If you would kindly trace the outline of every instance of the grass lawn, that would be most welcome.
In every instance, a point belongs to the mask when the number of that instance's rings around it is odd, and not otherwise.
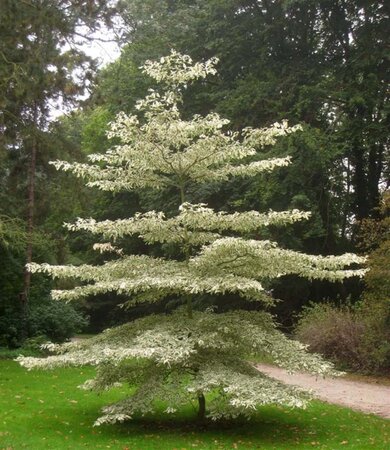
[[[257,417],[251,421],[205,425],[200,429],[190,420],[194,413],[191,409],[185,411],[176,419],[165,420],[161,417],[157,420],[145,419],[118,425],[93,428],[92,424],[97,417],[100,407],[123,396],[123,389],[117,389],[100,395],[75,388],[94,373],[92,368],[76,369],[70,368],[53,371],[36,371],[28,372],[12,361],[2,360],[0,364],[0,449],[14,450],[25,449],[34,450],[47,449],[51,450],[64,449],[118,449],[123,450],[152,449],[245,449],[249,448],[282,450],[319,448],[324,449],[390,449],[390,422],[373,416],[357,413],[347,409],[315,401],[307,410],[291,410],[274,407],[260,408]]]

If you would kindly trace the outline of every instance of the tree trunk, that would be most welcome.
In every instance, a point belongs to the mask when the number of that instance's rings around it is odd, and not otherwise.
[[[199,406],[198,413],[198,418],[201,422],[202,421],[205,419],[206,407],[206,400],[203,394],[200,394],[198,397],[198,402]]]
[[[35,133],[34,129],[31,143],[30,160],[28,170],[28,193],[27,216],[27,237],[26,260],[26,264],[32,263],[33,242],[34,220],[35,194],[36,156],[37,158],[37,145]],[[23,290],[20,294],[21,318],[21,330],[20,335],[22,342],[27,336],[27,330],[29,295],[31,280],[31,273],[24,267],[23,286]],[[34,110],[34,125],[36,125],[36,120],[37,112]]]
[[[360,220],[368,217],[368,210],[367,187],[367,180],[365,171],[366,165],[363,144],[360,142],[355,142],[353,150],[354,172],[353,181],[355,197],[355,210],[356,218]]]
[[[342,241],[344,241],[346,234],[347,225],[348,221],[348,217],[350,205],[351,185],[351,169],[350,158],[346,158],[346,174],[345,183],[346,187],[345,190],[345,200],[343,209],[342,214],[343,219],[342,220],[341,231],[341,235]]]
[[[369,151],[368,162],[368,175],[367,180],[368,188],[369,210],[370,216],[378,219],[380,215],[378,207],[379,206],[380,198],[379,184],[383,168],[383,146],[374,144],[371,147]]]

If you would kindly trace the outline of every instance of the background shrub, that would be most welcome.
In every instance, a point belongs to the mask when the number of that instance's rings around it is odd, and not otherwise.
[[[387,336],[383,332],[383,325],[378,319],[376,311],[367,310],[367,304],[363,303],[353,306],[337,306],[330,303],[312,304],[304,309],[295,328],[295,337],[300,341],[309,345],[310,351],[319,353],[336,363],[341,369],[349,369],[365,373],[379,373],[388,372],[390,368],[390,344]]]
[[[360,345],[364,334],[364,324],[358,320],[356,312],[353,308],[347,306],[343,307],[337,307],[329,303],[321,304],[312,304],[304,309],[295,328],[295,337],[300,341],[309,345],[309,349],[314,352],[319,353],[337,363],[338,365],[346,368],[361,369],[362,361],[362,357]]]
[[[30,311],[28,328],[29,326],[29,336],[32,337],[46,336],[50,340],[54,342],[62,342],[68,339],[78,332],[82,331],[88,324],[88,320],[70,304],[61,302],[49,301],[42,304],[34,306]]]
[[[20,332],[21,322],[19,309],[10,307],[3,310],[0,316],[0,347],[17,348],[22,345],[27,348],[34,351],[40,346],[38,344],[48,340],[55,342],[63,342],[71,337],[76,333],[83,331],[88,324],[88,319],[78,311],[70,304],[54,301],[47,298],[39,302],[36,299],[30,306],[27,328],[27,339],[24,343],[20,341]]]

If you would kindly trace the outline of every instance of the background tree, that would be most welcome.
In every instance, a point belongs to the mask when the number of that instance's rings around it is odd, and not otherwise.
[[[369,254],[367,262],[369,270],[365,278],[365,288],[360,301],[354,305],[350,302],[343,304],[335,299],[330,299],[324,303],[317,304],[313,303],[301,313],[294,333],[299,341],[309,345],[310,350],[322,354],[344,368],[365,373],[373,373],[388,374],[390,367],[390,307],[389,261],[390,257],[389,236],[389,192],[384,192],[379,210],[376,213],[377,219],[365,219],[359,223],[359,249]]]
[[[156,409],[156,400],[165,401],[168,414],[190,400],[198,401],[198,417],[203,420],[206,414],[214,419],[251,414],[259,404],[285,404],[289,406],[305,406],[305,396],[257,371],[245,359],[249,353],[268,355],[276,364],[293,370],[300,369],[319,374],[332,374],[332,367],[317,356],[306,353],[304,346],[287,338],[275,327],[271,315],[263,311],[236,311],[219,314],[212,310],[194,311],[194,299],[202,294],[216,296],[230,293],[266,307],[273,302],[265,290],[268,280],[290,274],[316,279],[336,280],[365,274],[363,269],[344,270],[346,266],[362,263],[364,259],[352,254],[325,257],[308,255],[281,247],[276,243],[261,237],[262,230],[269,225],[283,226],[308,218],[309,212],[295,210],[261,213],[254,211],[229,213],[214,210],[199,202],[199,186],[210,181],[223,184],[237,177],[248,178],[290,164],[290,157],[262,159],[262,154],[256,150],[275,144],[276,139],[300,129],[277,123],[267,129],[246,128],[240,133],[223,130],[229,122],[215,113],[193,116],[191,120],[184,120],[179,113],[185,87],[193,81],[215,73],[215,59],[195,64],[190,58],[174,52],[158,61],[146,61],[144,72],[161,84],[161,90],[153,90],[137,104],[141,117],[119,113],[107,135],[119,143],[105,153],[89,155],[89,163],[54,162],[56,167],[87,179],[87,185],[106,191],[169,189],[176,191],[179,212],[173,216],[154,211],[139,213],[128,219],[99,221],[79,218],[76,223],[66,225],[69,230],[84,230],[103,235],[107,242],[94,244],[95,250],[111,252],[119,256],[100,265],[54,266],[46,264],[29,264],[29,271],[47,273],[54,277],[77,279],[85,283],[72,289],[52,291],[53,297],[59,300],[71,300],[101,293],[114,292],[126,297],[125,307],[141,302],[157,302],[164,298],[170,297],[180,306],[168,315],[153,315],[110,330],[89,341],[48,347],[59,354],[45,358],[18,358],[24,366],[49,368],[65,365],[95,364],[99,367],[96,378],[86,383],[85,388],[106,389],[121,381],[136,386],[135,392],[123,401],[105,408],[105,413],[95,424],[121,421]],[[128,256],[115,245],[115,240],[126,235],[137,235],[148,244],[169,244],[177,247],[177,257],[171,259],[135,254]],[[206,396],[212,394],[206,409]]]
[[[214,110],[230,119],[233,130],[245,126],[264,126],[286,117],[292,124],[304,124],[304,132],[289,137],[270,149],[270,157],[290,153],[294,163],[291,170],[281,170],[249,181],[237,179],[216,196],[212,186],[203,186],[203,200],[213,207],[236,210],[304,207],[312,211],[311,220],[294,226],[290,234],[269,230],[291,248],[317,254],[336,254],[355,249],[356,242],[354,221],[358,217],[375,216],[379,190],[388,180],[388,95],[386,87],[389,73],[386,52],[388,9],[386,2],[318,1],[266,1],[216,0],[176,1],[124,1],[123,17],[130,42],[123,50],[120,59],[101,72],[90,103],[92,111],[96,105],[108,113],[107,124],[119,110],[134,113],[134,99],[149,87],[139,68],[144,59],[153,58],[173,47],[196,58],[206,58],[216,54],[221,60],[218,76],[197,86],[191,86],[185,93],[184,116]],[[295,277],[274,283],[275,295],[288,301],[277,304],[279,319],[291,326],[293,313],[310,300],[320,301],[326,298],[348,298],[358,301],[363,285],[354,280],[334,285],[324,282],[308,282]],[[157,196],[140,204],[145,210],[158,208],[160,202],[169,203],[169,198]]]
[[[361,307],[362,321],[364,325],[364,334],[362,342],[363,352],[367,362],[365,371],[389,371],[390,367],[390,272],[389,268],[390,252],[390,194],[387,190],[382,196],[376,219],[365,219],[360,224],[359,231],[360,249],[369,253],[368,264],[370,269],[365,280],[366,288],[363,295],[363,299]]]
[[[221,60],[220,83],[208,85],[208,103],[200,94],[199,103],[193,102],[197,110],[211,106],[227,115],[234,126],[255,125],[285,118],[293,122],[307,123],[316,135],[320,131],[333,161],[338,162],[336,170],[344,169],[348,183],[342,208],[343,220],[348,222],[353,214],[360,219],[375,213],[379,200],[379,185],[388,172],[388,96],[389,68],[386,49],[389,8],[385,1],[290,1],[203,1],[157,2],[150,0],[146,2],[128,1],[128,33],[132,41],[129,52],[134,61],[140,55],[154,57],[158,47],[168,49],[173,46],[197,57],[218,56]],[[335,179],[332,186],[327,185],[325,191],[335,190]],[[322,193],[324,205],[329,204],[329,199]],[[328,173],[334,174],[331,165],[325,167]],[[329,217],[323,219],[325,225]]]
[[[20,271],[26,261],[31,263],[33,251],[35,220],[34,216],[37,209],[37,189],[43,191],[42,186],[37,185],[37,179],[46,178],[45,165],[50,144],[47,129],[51,109],[56,102],[63,104],[73,103],[90,83],[95,67],[94,61],[77,47],[78,41],[97,29],[103,22],[108,23],[113,13],[113,7],[100,0],[92,1],[80,0],[76,1],[60,0],[56,1],[36,0],[21,1],[5,0],[1,2],[0,15],[0,31],[2,38],[0,45],[0,87],[2,94],[0,105],[0,126],[1,132],[0,151],[3,156],[7,171],[3,176],[2,185],[7,202],[2,206],[9,216],[26,219],[26,255]],[[30,273],[24,270],[23,281],[19,296],[21,303],[21,338],[26,337],[28,309],[27,305],[30,291]]]

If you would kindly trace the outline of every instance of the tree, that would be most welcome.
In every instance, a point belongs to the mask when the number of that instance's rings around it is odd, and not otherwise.
[[[305,208],[311,211],[311,219],[280,233],[285,245],[293,249],[316,254],[337,254],[354,250],[356,243],[354,222],[356,217],[375,215],[379,188],[387,183],[389,167],[388,136],[388,65],[386,58],[388,7],[385,1],[283,0],[278,1],[250,0],[180,0],[174,2],[163,0],[124,0],[123,16],[129,44],[124,47],[120,59],[100,73],[90,106],[100,105],[112,114],[121,110],[133,114],[135,96],[140,97],[148,85],[139,68],[144,59],[153,59],[173,47],[198,59],[205,59],[216,54],[220,59],[218,77],[190,87],[185,94],[184,117],[213,110],[232,121],[229,127],[236,130],[246,126],[265,126],[286,117],[292,125],[299,123],[303,125],[304,131],[284,139],[270,150],[272,157],[287,153],[293,158],[291,170],[282,170],[249,180],[237,179],[216,195],[212,186],[203,185],[202,200],[214,208],[228,210]],[[361,294],[362,283],[355,279],[341,283],[313,282],[293,277],[276,282],[272,287],[277,297],[288,301],[278,303],[278,319],[286,326],[292,326],[291,316],[309,302],[338,297],[356,302]],[[144,210],[158,208],[157,204],[150,203]]]
[[[303,345],[284,336],[276,327],[270,314],[265,311],[235,311],[220,313],[210,308],[202,312],[194,308],[196,298],[202,295],[222,296],[229,293],[260,304],[265,308],[273,303],[265,288],[269,279],[289,274],[295,274],[313,279],[341,280],[347,277],[363,275],[364,269],[344,270],[345,266],[362,263],[364,259],[352,254],[322,257],[309,255],[281,248],[277,243],[256,238],[267,225],[283,226],[308,218],[309,212],[297,210],[261,213],[254,211],[235,213],[217,212],[201,203],[190,203],[203,183],[212,181],[223,184],[235,177],[251,177],[289,164],[289,157],[262,159],[256,149],[275,144],[277,138],[298,131],[300,127],[289,127],[284,122],[263,129],[246,128],[240,133],[223,130],[229,122],[215,113],[183,120],[179,112],[186,84],[215,73],[216,59],[194,64],[190,58],[172,51],[170,55],[144,64],[144,72],[162,85],[161,90],[151,90],[146,98],[136,103],[141,117],[119,113],[108,134],[117,144],[105,154],[91,154],[89,164],[56,161],[54,166],[87,179],[87,185],[114,192],[138,189],[175,189],[178,197],[179,214],[167,218],[163,212],[149,211],[127,219],[98,222],[92,219],[80,219],[66,227],[71,230],[87,230],[108,240],[94,245],[97,250],[114,252],[118,257],[98,266],[51,266],[47,264],[30,264],[28,270],[82,281],[82,285],[66,290],[52,291],[53,298],[67,301],[105,292],[115,292],[128,297],[123,306],[146,302],[156,302],[168,296],[180,305],[172,314],[152,315],[113,329],[82,343],[70,343],[63,346],[48,345],[56,354],[46,358],[19,358],[20,363],[28,368],[91,364],[98,366],[96,378],[85,383],[86,388],[105,389],[122,382],[137,386],[135,392],[119,403],[106,407],[96,424],[127,420],[135,414],[155,411],[157,399],[165,402],[169,414],[190,400],[198,401],[198,415],[201,420],[207,415],[214,419],[252,414],[258,404],[280,404],[299,407],[306,405],[306,396],[294,388],[285,386],[259,372],[245,360],[248,354],[267,355],[277,364],[292,370],[304,370],[318,374],[333,374],[332,365],[306,352]],[[127,255],[115,245],[115,240],[125,235],[138,235],[148,244],[169,244],[177,246],[181,256],[174,260],[142,255]],[[213,393],[206,406],[206,395]]]
[[[221,58],[220,81],[207,87],[207,98],[196,90],[192,104],[198,106],[198,111],[205,105],[211,104],[215,110],[231,119],[233,127],[251,126],[285,118],[294,122],[308,124],[313,130],[313,140],[319,137],[333,160],[322,174],[326,188],[323,193],[317,188],[319,200],[313,206],[319,209],[325,234],[322,244],[326,247],[337,235],[326,225],[336,218],[344,242],[355,217],[362,218],[373,216],[379,203],[379,186],[389,178],[388,128],[389,124],[388,103],[389,67],[387,53],[389,7],[387,1],[293,0],[270,1],[266,0],[183,0],[174,2],[158,0],[126,0],[123,14],[131,44],[125,55],[136,63],[143,57],[153,58],[156,52],[173,47],[198,58],[216,55]],[[326,212],[333,207],[338,215]]]
[[[360,250],[369,253],[367,264],[369,268],[365,282],[365,289],[363,293],[360,311],[362,323],[365,325],[362,343],[367,370],[387,372],[390,367],[390,273],[389,265],[390,261],[390,191],[385,191],[382,195],[380,207],[377,212],[377,219],[365,219],[359,225]]]
[[[58,0],[54,1],[42,0],[2,0],[0,12],[0,31],[2,38],[0,45],[0,88],[2,92],[0,107],[1,153],[7,152],[17,162],[11,165],[10,173],[17,174],[18,187],[23,194],[23,201],[17,196],[16,204],[23,205],[18,215],[25,217],[27,233],[25,262],[30,263],[32,259],[34,234],[35,230],[37,174],[39,170],[39,164],[44,157],[44,150],[47,146],[47,125],[50,116],[51,102],[74,103],[76,98],[90,85],[96,62],[77,47],[80,40],[90,39],[84,31],[93,32],[104,22],[109,23],[114,11],[114,2],[107,2],[100,0]],[[28,271],[24,270],[23,279],[23,286],[19,295],[21,306],[22,338],[26,338],[26,326],[31,279]]]
[[[323,81],[323,87],[329,98],[329,104],[324,106],[325,115],[333,110],[335,118],[330,122],[337,135],[337,139],[344,147],[345,169],[348,186],[347,197],[349,213],[359,220],[377,215],[380,198],[381,185],[388,179],[389,164],[388,137],[386,130],[389,124],[389,95],[387,87],[389,83],[389,64],[385,48],[388,41],[387,26],[389,18],[389,8],[387,2],[367,0],[363,2],[345,1],[320,2],[320,19],[323,25],[323,43],[324,53],[329,60],[328,79]]]

